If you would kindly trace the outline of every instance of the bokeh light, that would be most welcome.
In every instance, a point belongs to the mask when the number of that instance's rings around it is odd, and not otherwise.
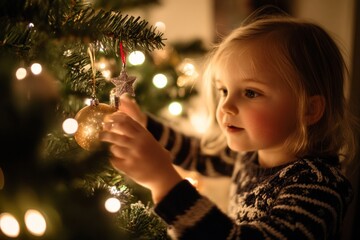
[[[69,118],[67,119],[63,122],[62,127],[64,132],[71,135],[73,134],[77,131],[78,127],[78,121],[77,123],[76,119],[73,118]]]
[[[132,52],[131,52],[128,59],[130,64],[135,65],[139,65],[143,64],[145,60],[145,56],[143,52],[139,51],[134,51]]]
[[[3,233],[7,236],[13,238],[17,237],[19,235],[20,231],[20,226],[18,222],[14,216],[8,213],[2,213],[0,216],[0,228]]]
[[[21,80],[25,78],[27,74],[27,70],[24,68],[18,68],[15,75],[17,76],[15,77],[19,80]]]
[[[154,86],[160,89],[165,87],[167,85],[168,81],[168,80],[166,76],[167,75],[161,74],[163,73],[159,73],[154,76],[152,81]]]
[[[26,226],[29,232],[36,236],[43,236],[46,230],[46,225],[47,225],[44,217],[39,211],[32,209],[28,209],[30,210],[26,211],[24,219],[25,223]]]
[[[174,101],[175,102],[171,102],[168,107],[168,109],[171,115],[172,115],[176,116],[181,114],[183,110],[183,109],[182,105],[178,102]]]
[[[108,198],[105,202],[105,206],[106,210],[112,213],[114,213],[120,210],[121,206],[121,202],[117,198],[111,197],[112,198]]]
[[[36,75],[40,74],[42,72],[42,68],[41,64],[37,63],[35,63],[31,65],[31,72]]]

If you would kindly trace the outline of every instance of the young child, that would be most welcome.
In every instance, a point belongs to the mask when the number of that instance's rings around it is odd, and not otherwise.
[[[102,141],[110,143],[111,163],[117,169],[151,190],[155,205],[154,210],[169,226],[169,234],[177,239],[336,239],[340,236],[342,221],[352,196],[350,183],[341,172],[340,165],[341,160],[350,160],[353,156],[355,144],[350,126],[350,114],[347,108],[343,91],[345,68],[341,53],[332,38],[319,26],[286,16],[272,16],[257,19],[234,30],[211,54],[204,77],[211,94],[209,107],[215,109],[209,119],[216,123],[221,131],[211,128],[203,139],[197,139],[180,133],[140,111],[139,106],[132,100],[123,97],[120,111],[106,117],[101,137]],[[225,214],[177,173],[172,164],[210,176],[232,176],[232,182],[229,207],[229,212]]]

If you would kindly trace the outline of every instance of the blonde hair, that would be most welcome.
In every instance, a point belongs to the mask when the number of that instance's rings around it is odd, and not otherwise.
[[[222,66],[229,53],[237,50],[241,46],[255,42],[260,44],[264,57],[271,57],[269,63],[278,73],[291,90],[298,100],[298,119],[296,131],[290,136],[285,145],[289,151],[300,157],[307,155],[322,156],[332,156],[342,154],[348,159],[354,158],[355,150],[355,137],[351,128],[352,120],[344,94],[344,83],[347,70],[341,53],[337,45],[327,32],[316,24],[304,21],[287,16],[272,16],[258,19],[236,29],[210,52],[207,66],[204,73],[204,78],[207,90],[206,94],[209,110],[210,129],[202,140],[202,145],[205,150],[210,153],[218,150],[226,145],[226,141],[216,125],[215,114],[217,103],[216,93],[213,84],[215,73]],[[325,109],[323,115],[319,121],[311,126],[307,125],[304,117],[309,105],[309,97],[319,95],[325,99]]]

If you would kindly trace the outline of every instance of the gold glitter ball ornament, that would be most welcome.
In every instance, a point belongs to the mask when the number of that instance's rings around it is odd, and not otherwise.
[[[83,148],[89,151],[93,150],[99,146],[99,141],[98,137],[103,128],[102,125],[105,115],[110,114],[116,111],[116,109],[109,105],[101,103],[92,104],[83,108],[76,114],[75,118],[78,123],[78,129],[75,134],[74,137],[77,143]]]

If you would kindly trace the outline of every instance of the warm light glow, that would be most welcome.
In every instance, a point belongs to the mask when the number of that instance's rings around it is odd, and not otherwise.
[[[17,68],[16,74],[16,78],[19,80],[21,80],[25,78],[27,74],[27,72],[25,68],[19,68],[18,70]]]
[[[28,25],[29,28],[33,28],[34,26],[34,24],[30,22]]]
[[[113,198],[108,198],[105,203],[105,206],[106,210],[112,213],[114,213],[120,210],[121,206],[121,202],[116,198],[112,197]]]
[[[33,74],[37,75],[41,73],[42,71],[42,67],[39,63],[35,63],[31,65],[31,70]]]
[[[92,99],[90,98],[86,98],[84,101],[84,103],[86,106],[90,106],[91,105]]]
[[[164,22],[160,21],[159,21],[154,24],[154,25],[158,31],[164,33],[166,29],[166,26]]]
[[[100,69],[105,69],[107,66],[108,65],[104,62],[100,62],[98,65]]]
[[[197,181],[196,179],[189,177],[184,178],[189,181],[194,187],[197,187],[198,183],[198,179]]]
[[[196,73],[196,69],[194,65],[191,63],[185,63],[183,66],[183,67],[182,71],[185,75],[190,76],[194,75]]]
[[[19,235],[20,231],[20,227],[18,222],[11,214],[7,213],[2,213],[0,216],[0,228],[1,230],[6,236],[15,238],[16,237]]]
[[[205,123],[207,122],[207,118],[206,114],[197,114],[193,113],[195,114],[191,114],[189,118],[191,123],[194,127],[194,130],[199,133],[205,133],[205,132],[207,129],[207,125],[203,123]]]
[[[164,88],[167,84],[168,80],[166,76],[163,74],[159,73],[154,76],[152,81],[154,86],[161,89],[162,88]]]
[[[69,118],[67,119],[63,122],[62,127],[65,133],[72,135],[73,134],[77,131],[78,127],[78,122],[73,118]]]
[[[133,65],[140,65],[144,63],[145,59],[145,54],[140,51],[134,51],[132,52],[131,52],[128,59],[129,59],[129,63]]]
[[[46,229],[46,222],[44,217],[39,211],[32,209],[28,209],[30,210],[26,211],[24,219],[25,221],[26,226],[29,232],[36,236],[41,236],[45,233]]]
[[[111,77],[111,71],[109,70],[104,70],[101,72],[105,79],[109,80]]]
[[[173,102],[169,104],[168,109],[170,113],[171,114],[176,116],[181,114],[183,109],[181,104],[178,102]]]

